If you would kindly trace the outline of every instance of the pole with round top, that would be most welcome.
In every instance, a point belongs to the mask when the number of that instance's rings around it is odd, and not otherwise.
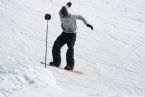
[[[45,18],[44,16],[45,20],[47,20],[47,24],[46,33],[46,43],[45,56],[45,67],[46,69],[47,59],[47,48],[48,36],[48,20],[52,19],[51,18],[51,15],[49,14],[45,14]]]

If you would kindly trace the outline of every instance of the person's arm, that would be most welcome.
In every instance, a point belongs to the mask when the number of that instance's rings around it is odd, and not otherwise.
[[[93,26],[91,26],[91,25],[87,23],[86,19],[80,15],[72,15],[77,19],[83,21],[86,26],[91,28],[93,31]]]
[[[87,25],[87,21],[86,20],[83,16],[79,15],[73,15],[75,18],[76,19],[83,21],[85,25]]]

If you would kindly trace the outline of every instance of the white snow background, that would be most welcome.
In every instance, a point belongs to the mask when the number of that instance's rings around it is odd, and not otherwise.
[[[0,97],[145,97],[145,0],[0,0]],[[52,18],[48,23],[48,53],[47,64],[52,60],[51,50],[52,50],[53,43],[57,37],[62,31],[60,26],[60,22],[58,12],[62,6],[70,1],[72,2],[72,6],[68,11],[73,14],[81,15],[86,18],[88,22],[95,27],[93,31],[85,26],[82,21],[77,21],[78,24],[77,37],[75,48],[75,70],[79,70],[84,73],[81,75],[55,68],[50,67],[44,68],[44,65],[40,64],[40,62],[44,61],[45,49],[46,21],[43,16],[47,13],[51,14]],[[67,45],[62,48],[62,62],[61,66],[63,69],[66,64],[65,60],[65,54],[67,49]]]

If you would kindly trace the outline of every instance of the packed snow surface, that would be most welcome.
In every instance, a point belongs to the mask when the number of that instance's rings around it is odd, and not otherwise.
[[[0,0],[0,97],[145,97],[145,0]],[[45,43],[46,27],[47,23],[43,16],[47,13],[51,14],[51,19],[48,23],[48,51],[47,64],[53,59],[51,53],[53,44],[58,35],[62,32],[58,13],[61,7],[70,1],[72,2],[72,7],[67,10],[71,13],[85,17],[89,24],[93,25],[94,31],[85,26],[82,21],[77,21],[78,26],[77,33],[77,38],[75,46],[75,68],[73,69],[83,72],[81,75],[52,67],[44,68],[44,65],[39,62],[44,62],[45,52]],[[63,68],[66,64],[65,54],[68,46],[64,46],[61,51],[62,59],[61,68]]]

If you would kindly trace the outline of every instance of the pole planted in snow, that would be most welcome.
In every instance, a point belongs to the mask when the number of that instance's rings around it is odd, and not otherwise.
[[[45,56],[45,67],[46,69],[47,59],[47,48],[48,36],[48,20],[52,19],[51,18],[51,15],[49,14],[45,14],[45,20],[47,20],[47,24],[46,33],[46,43]]]

